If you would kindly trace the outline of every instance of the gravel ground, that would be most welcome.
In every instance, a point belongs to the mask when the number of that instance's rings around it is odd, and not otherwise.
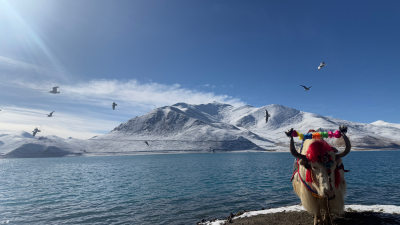
[[[234,219],[231,223],[227,222],[226,224],[241,225],[291,225],[289,224],[298,225],[313,225],[313,217],[306,212],[281,212],[277,213],[274,213],[238,219]],[[372,212],[347,212],[341,217],[333,218],[333,224],[340,225],[377,225],[381,224],[390,225],[400,225],[400,214],[391,214]]]

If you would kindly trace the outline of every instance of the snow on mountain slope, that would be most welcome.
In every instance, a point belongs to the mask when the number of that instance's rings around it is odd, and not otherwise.
[[[400,129],[400,124],[390,123],[380,120],[379,120],[377,121],[376,121],[372,123],[371,124],[373,125],[387,127],[392,127]]]
[[[41,136],[37,137],[33,137],[30,133],[24,132],[8,134],[0,134],[0,156],[5,158],[26,157],[57,157],[69,155],[80,155],[83,150],[82,147],[85,143],[80,140],[72,139],[65,139],[55,136],[49,136],[45,137]]]
[[[400,130],[393,126],[379,126],[372,124],[357,123],[323,116],[298,110],[284,106],[274,104],[258,108],[247,105],[238,107],[214,102],[209,104],[193,105],[181,103],[156,109],[150,113],[133,119],[120,125],[110,133],[91,140],[93,142],[103,143],[95,145],[97,149],[102,149],[102,145],[114,146],[113,149],[125,149],[125,151],[169,151],[176,150],[197,151],[254,149],[275,150],[288,150],[289,141],[284,132],[292,128],[304,133],[311,129],[320,130],[336,130],[341,124],[349,127],[348,135],[354,148],[368,148],[372,149],[389,148],[400,149],[400,141],[395,134],[400,134]],[[266,124],[265,120],[265,109],[271,116]],[[107,140],[113,140],[117,143],[111,144]],[[296,139],[297,144],[302,143]],[[148,147],[145,141],[150,143]],[[330,140],[334,144],[336,143]]]
[[[348,126],[348,136],[352,142],[352,146],[356,148],[369,148],[373,149],[382,148],[400,148],[400,140],[396,134],[400,134],[400,130],[393,125],[391,126],[377,126],[373,124],[358,123],[349,121],[341,120],[301,111],[280,105],[270,105],[259,108],[251,107],[247,107],[248,114],[244,114],[238,118],[235,115],[230,121],[235,123],[238,127],[242,126],[252,132],[260,136],[274,141],[277,146],[288,146],[288,139],[285,135],[284,132],[292,128],[302,133],[307,133],[309,129],[319,130],[336,130],[340,125],[344,125]],[[243,118],[250,118],[248,117],[254,118],[252,123],[237,123],[237,121],[243,121]],[[268,123],[265,123],[265,110],[267,110],[271,116],[268,121]],[[258,141],[253,141],[257,144],[261,144]]]
[[[221,122],[222,112],[233,107],[232,106],[217,103],[201,105],[190,105],[183,103],[179,103],[172,106],[168,106],[156,109],[146,115],[140,116],[126,122],[118,126],[110,133],[96,138],[90,139],[91,146],[96,149],[101,149],[108,152],[111,150],[126,152],[143,151],[209,151],[234,150],[263,150],[258,146],[248,139],[248,137],[270,143],[272,142],[249,131],[240,129],[237,127],[228,123]],[[106,148],[102,147],[105,145],[109,146]],[[148,146],[145,141],[149,144]]]
[[[119,125],[109,133],[86,140],[64,139],[53,136],[47,137],[38,137],[34,138],[28,133],[0,135],[0,155],[12,157],[20,157],[25,154],[30,157],[81,154],[128,154],[142,152],[162,153],[171,152],[194,152],[201,151],[205,152],[247,150],[279,150],[288,151],[289,141],[284,132],[292,128],[302,133],[306,133],[309,129],[320,130],[336,130],[341,125],[348,125],[348,135],[354,149],[400,149],[400,124],[392,124],[380,121],[369,124],[352,122],[319,115],[275,104],[264,106],[259,108],[247,105],[238,107],[214,102],[208,104],[192,105],[184,103],[178,103],[174,105],[158,108],[147,114],[132,119]],[[265,109],[271,116],[266,124],[265,120]],[[300,146],[301,141],[297,139],[296,143]],[[341,143],[333,141],[329,140],[334,144]]]

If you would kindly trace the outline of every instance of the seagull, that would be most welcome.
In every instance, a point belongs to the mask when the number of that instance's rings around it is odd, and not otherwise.
[[[35,137],[35,136],[38,132],[42,132],[37,128],[35,128],[32,132],[33,137]]]
[[[325,62],[323,62],[325,61],[321,62],[319,66],[318,65],[318,70],[319,70],[326,66]]]
[[[52,111],[51,113],[46,116],[51,117],[52,117],[54,112],[56,111]]]
[[[144,141],[144,142],[148,147],[149,145],[148,141]]]
[[[115,108],[117,105],[114,101],[112,104],[112,109],[115,110]]]
[[[272,116],[267,112],[269,111],[265,110],[265,114],[266,122],[267,123],[270,116]]]
[[[304,91],[309,91],[312,86],[308,87],[307,87],[303,85],[299,85],[301,86],[306,90]]]
[[[56,86],[52,88],[53,89],[48,92],[54,94],[58,94],[61,92],[57,89],[60,87]]]

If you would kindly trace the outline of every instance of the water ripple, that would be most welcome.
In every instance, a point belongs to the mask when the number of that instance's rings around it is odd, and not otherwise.
[[[0,187],[0,222],[6,221],[10,224],[180,224],[192,224],[204,218],[223,217],[229,213],[241,210],[252,210],[290,205],[300,203],[292,190],[290,181],[293,159],[289,153],[237,153],[233,154],[192,154],[104,157],[84,157],[41,159],[0,159],[0,175],[2,179]],[[390,151],[386,152],[352,152],[344,161],[346,168],[352,171],[346,175],[348,187],[346,204],[398,204],[400,200],[400,192],[396,191],[400,183],[400,176],[397,172],[398,164],[396,159],[400,157],[400,152]]]

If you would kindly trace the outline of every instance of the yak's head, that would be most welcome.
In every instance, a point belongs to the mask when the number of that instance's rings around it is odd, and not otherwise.
[[[313,188],[317,191],[319,196],[324,197],[334,197],[334,188],[338,186],[340,181],[340,176],[338,177],[335,176],[335,170],[340,162],[340,157],[336,160],[336,153],[335,149],[331,147],[328,143],[323,140],[319,140],[309,139],[304,142],[302,152],[305,152],[307,160],[305,161],[301,158],[301,163],[306,169],[306,181],[312,184]]]
[[[305,166],[299,171],[302,177],[306,179],[307,182],[312,184],[313,189],[317,191],[319,196],[331,198],[334,197],[334,191],[340,184],[342,177],[340,176],[340,172],[338,168],[342,162],[341,159],[350,152],[351,147],[350,142],[344,132],[342,132],[342,136],[345,142],[347,148],[339,154],[337,149],[329,145],[326,141],[319,139],[308,139],[304,141],[302,151],[305,155],[298,153],[294,146],[293,139],[291,137],[291,148],[290,148],[292,155],[299,159],[300,167]],[[306,176],[304,177],[304,170]]]

